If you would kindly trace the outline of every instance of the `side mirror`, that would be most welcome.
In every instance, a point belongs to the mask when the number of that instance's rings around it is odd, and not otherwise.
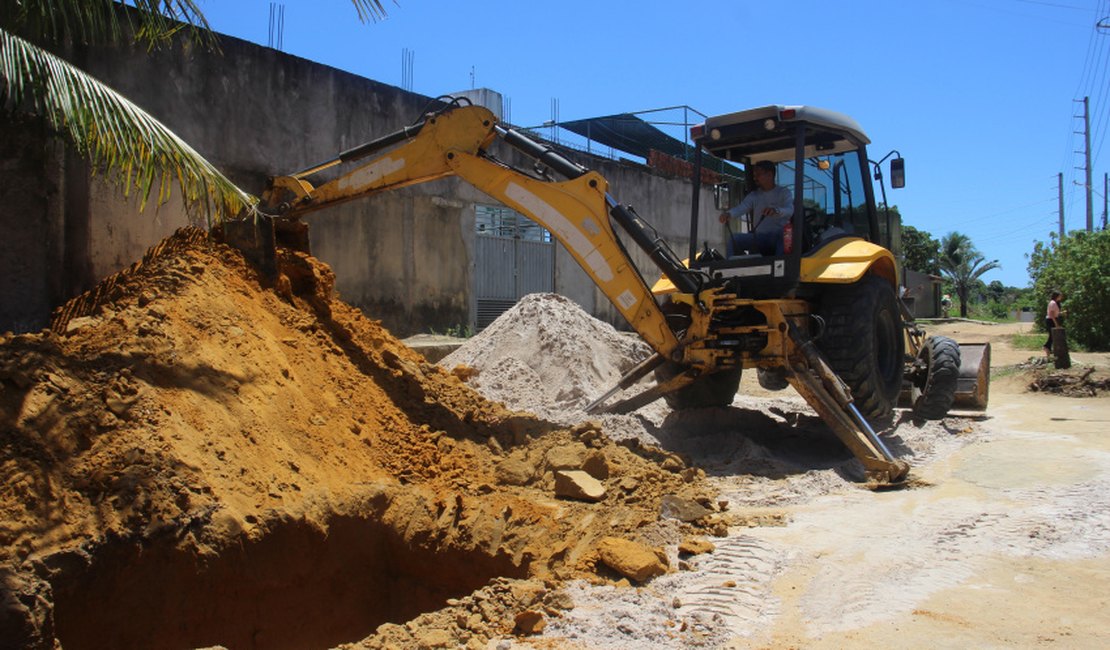
[[[890,173],[891,187],[896,189],[905,187],[905,176],[904,159],[900,157],[899,158],[895,158],[890,161]]]

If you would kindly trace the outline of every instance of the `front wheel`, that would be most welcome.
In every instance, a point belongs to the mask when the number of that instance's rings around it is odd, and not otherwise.
[[[871,419],[882,419],[890,416],[901,388],[904,369],[904,342],[901,317],[892,285],[878,276],[869,275],[854,284],[830,286],[822,294],[820,314],[825,319],[825,330],[817,344],[828,360],[831,367],[849,387],[857,407],[864,416]]]
[[[953,404],[955,399],[961,362],[960,349],[958,344],[948,337],[933,336],[927,339],[921,349],[915,362],[914,379],[911,390],[912,408],[913,415],[918,418],[928,420],[938,420],[944,418]]]
[[[674,410],[730,406],[739,388],[742,372],[742,368],[734,368],[699,377],[692,383],[678,390],[663,396],[666,403]],[[685,370],[684,366],[668,361],[655,370],[656,383],[662,383]]]

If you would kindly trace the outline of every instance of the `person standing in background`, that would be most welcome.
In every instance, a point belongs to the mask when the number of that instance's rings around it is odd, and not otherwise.
[[[1058,291],[1052,291],[1046,310],[1045,325],[1048,335],[1048,339],[1043,347],[1046,358],[1051,356],[1052,352],[1053,333],[1053,329],[1059,327],[1063,327],[1063,312],[1061,308],[1061,304],[1063,300],[1063,294]]]

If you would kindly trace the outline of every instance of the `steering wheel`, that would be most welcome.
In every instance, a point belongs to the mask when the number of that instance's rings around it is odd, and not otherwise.
[[[816,208],[806,207],[803,214],[803,222],[805,229],[805,234],[804,241],[806,250],[810,248],[819,240],[820,236],[828,227],[827,215],[819,212]]]

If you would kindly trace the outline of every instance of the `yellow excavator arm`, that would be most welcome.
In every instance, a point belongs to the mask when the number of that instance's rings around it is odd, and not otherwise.
[[[857,456],[870,474],[888,482],[902,479],[909,468],[904,462],[894,459],[856,409],[846,386],[824,363],[805,332],[810,308],[803,301],[790,299],[760,300],[740,298],[702,271],[688,269],[660,237],[627,206],[619,204],[609,195],[606,179],[516,131],[499,126],[493,113],[483,107],[453,104],[411,126],[340,154],[334,159],[290,175],[273,178],[262,196],[254,226],[241,228],[262,252],[260,265],[266,270],[265,251],[274,248],[275,238],[307,251],[307,228],[299,219],[310,212],[373,194],[451,176],[459,178],[549,230],[637,332],[656,352],[627,373],[616,386],[585,409],[627,412],[725,371],[751,367],[779,367]],[[645,252],[675,289],[668,300],[686,316],[680,327],[672,328],[650,288],[617,237],[614,224]],[[536,173],[525,172],[495,159],[488,149],[498,141],[536,160]],[[656,369],[664,373],[655,386],[610,405],[608,400]],[[333,179],[316,186],[307,179],[343,163],[358,163]],[[240,234],[226,233],[245,251]],[[851,255],[838,262],[859,262]],[[548,176],[548,168],[564,180]]]
[[[422,123],[345,153],[339,157],[296,174],[272,179],[261,200],[260,211],[293,221],[313,211],[369,195],[454,175],[543,226],[557,238],[630,324],[659,355],[669,358],[680,345],[644,280],[616,238],[609,215],[628,221],[638,221],[626,207],[617,205],[608,195],[608,184],[602,176],[579,167],[520,134],[499,127],[493,113],[480,106],[465,106],[427,117]],[[522,147],[569,178],[560,182],[536,177],[493,160],[486,150],[498,138]],[[343,162],[372,156],[369,160],[316,188],[305,178]],[[640,237],[658,245],[641,231]]]

